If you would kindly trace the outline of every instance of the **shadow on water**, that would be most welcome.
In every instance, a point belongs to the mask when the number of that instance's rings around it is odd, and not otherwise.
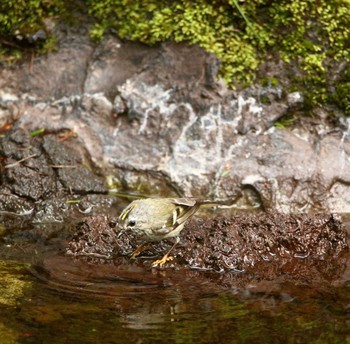
[[[267,262],[253,271],[220,273],[182,268],[163,270],[149,270],[146,258],[130,262],[129,257],[119,257],[113,260],[99,260],[95,258],[76,258],[65,255],[62,249],[65,245],[56,235],[47,238],[16,245],[4,242],[1,249],[0,286],[0,334],[5,343],[66,343],[70,342],[85,343],[205,343],[345,343],[350,341],[350,270],[348,253],[338,258],[337,264],[325,261],[313,261],[308,258],[277,265]]]

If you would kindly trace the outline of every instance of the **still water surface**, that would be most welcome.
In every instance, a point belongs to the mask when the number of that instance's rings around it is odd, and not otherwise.
[[[161,271],[145,269],[141,259],[133,263],[124,258],[99,264],[95,262],[65,256],[62,249],[64,243],[59,244],[52,238],[43,241],[24,245],[10,245],[4,241],[0,248],[0,343],[350,343],[350,268],[348,256],[342,257],[342,263],[332,277],[310,279],[301,275],[291,278],[281,275],[277,279],[263,280],[237,272],[223,274],[191,270],[171,270]],[[302,265],[307,260],[300,260]]]

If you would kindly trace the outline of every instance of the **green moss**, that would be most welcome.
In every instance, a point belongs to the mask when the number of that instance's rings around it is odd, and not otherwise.
[[[297,115],[290,113],[288,113],[276,121],[274,124],[275,127],[281,129],[286,129],[291,127],[298,119]]]
[[[0,260],[0,305],[12,306],[16,304],[18,298],[22,297],[25,289],[31,286],[31,283],[23,279],[23,276],[15,272],[20,271],[26,267],[23,264],[15,262],[5,261]]]
[[[2,322],[0,322],[0,336],[3,343],[12,344],[18,344],[19,342],[19,336],[17,332],[12,328],[7,326]]]
[[[344,111],[347,116],[350,116],[350,81],[346,82],[339,83],[336,87],[336,90],[334,95],[332,99],[334,102],[336,104]]]
[[[266,87],[277,87],[279,84],[279,80],[275,77],[269,77],[267,78],[260,78],[259,82],[261,86]]]
[[[87,0],[90,13],[96,17],[99,23],[92,28],[92,36],[96,39],[100,39],[107,28],[114,28],[122,38],[153,44],[170,39],[177,42],[183,41],[199,45],[208,51],[215,53],[222,60],[221,76],[229,86],[245,85],[254,81],[259,66],[270,53],[277,54],[288,64],[299,67],[301,74],[296,81],[297,88],[308,92],[307,100],[313,105],[330,100],[327,88],[327,60],[344,60],[349,58],[350,24],[350,4],[348,0],[297,0],[293,1],[247,0],[243,2],[235,0],[214,1],[204,0],[191,1],[187,0],[162,1],[154,0],[143,1],[137,0]]]
[[[0,38],[1,42],[0,55],[0,62],[14,62],[22,58],[23,53],[27,47],[34,48],[39,52],[45,52],[52,51],[56,41],[46,30],[45,20],[50,17],[55,16],[64,12],[64,4],[63,0],[12,0],[0,1]],[[46,39],[38,39],[32,36],[40,30],[46,33]]]
[[[97,21],[90,33],[94,39],[101,39],[105,31],[110,28],[115,29],[121,38],[153,44],[168,40],[197,44],[220,58],[221,62],[220,75],[230,87],[245,86],[255,81],[257,72],[261,64],[270,56],[278,56],[286,62],[286,69],[297,70],[298,74],[292,82],[296,89],[304,92],[309,106],[331,102],[349,113],[348,85],[349,79],[342,81],[340,86],[335,84],[329,61],[339,61],[350,60],[350,0],[297,0],[293,1],[249,0],[242,1],[234,0],[165,0],[87,0],[69,2],[64,0],[9,0],[0,2],[0,37],[3,43],[0,53],[9,62],[21,58],[23,50],[6,45],[11,37],[27,37],[41,29],[45,29],[45,19],[64,13],[71,13],[73,8],[78,7],[84,13],[84,5]],[[39,48],[42,53],[55,49],[55,40],[50,36]],[[271,79],[280,84],[279,75],[272,75]],[[11,47],[11,55],[6,54]]]
[[[56,0],[52,1],[48,0],[9,0],[0,2],[0,34],[6,36],[31,34],[40,29],[43,29],[43,25],[45,18],[58,14],[63,8],[63,0]]]
[[[241,14],[227,2],[213,2],[201,0],[197,1],[164,1],[151,0],[146,2],[142,1],[125,1],[111,0],[101,1],[89,0],[90,12],[99,19],[100,23],[96,25],[92,31],[93,38],[99,39],[107,27],[115,27],[121,37],[146,43],[153,44],[170,39],[176,42],[184,41],[199,45],[208,51],[215,53],[222,61],[221,75],[229,84],[234,80],[245,82],[251,82],[259,62],[257,58],[258,54],[257,49],[249,38],[252,34],[248,34],[247,39],[243,39],[243,31],[236,29],[234,23],[241,18]],[[254,32],[259,29],[256,27]]]

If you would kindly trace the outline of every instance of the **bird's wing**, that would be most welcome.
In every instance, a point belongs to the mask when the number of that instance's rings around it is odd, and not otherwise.
[[[197,199],[193,198],[176,198],[172,199],[173,204],[181,206],[186,206],[190,207],[194,206],[197,202]]]
[[[179,207],[178,207],[174,210],[173,223],[174,228],[184,223],[199,209],[200,205],[195,203],[193,206],[183,207],[185,206]]]

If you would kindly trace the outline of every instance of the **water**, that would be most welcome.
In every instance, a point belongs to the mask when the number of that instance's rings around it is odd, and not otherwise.
[[[181,269],[160,271],[146,269],[141,258],[131,264],[127,257],[99,264],[91,260],[83,260],[65,256],[63,252],[64,243],[56,235],[42,240],[26,239],[17,244],[1,243],[0,255],[0,333],[1,343],[222,343],[350,343],[350,268],[348,256],[342,257],[343,263],[338,270],[324,277],[315,270],[327,268],[327,261],[315,266],[313,277],[307,276],[309,258],[301,259],[298,274],[293,276],[281,274],[268,280],[238,272],[220,274],[211,272]],[[289,272],[297,268],[288,266]],[[305,265],[305,276],[301,271]]]

